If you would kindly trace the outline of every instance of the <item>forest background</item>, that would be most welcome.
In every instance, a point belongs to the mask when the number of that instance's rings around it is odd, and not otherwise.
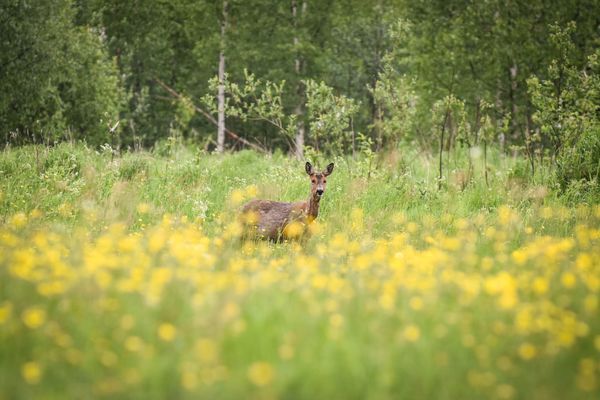
[[[426,150],[448,150],[456,146],[484,148],[490,145],[527,157],[532,175],[537,164],[557,169],[557,183],[564,189],[574,181],[597,181],[600,149],[598,114],[600,96],[598,48],[600,4],[595,1],[370,1],[342,0],[240,1],[232,0],[119,2],[110,0],[25,2],[12,0],[1,3],[0,46],[0,134],[4,144],[51,143],[68,140],[82,141],[92,146],[110,146],[112,150],[154,148],[173,141],[186,141],[219,151],[248,147],[267,152],[279,150],[303,157],[305,150],[334,154],[374,151],[408,142]]]

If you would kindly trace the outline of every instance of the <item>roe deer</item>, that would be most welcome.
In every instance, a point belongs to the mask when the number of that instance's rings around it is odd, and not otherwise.
[[[319,173],[315,172],[312,166],[308,161],[305,166],[306,173],[310,176],[311,184],[310,196],[307,201],[295,202],[279,202],[267,200],[253,200],[244,205],[242,209],[242,222],[245,226],[245,236],[257,236],[263,239],[268,239],[276,242],[300,236],[306,232],[305,228],[317,218],[319,210],[320,201],[324,193],[326,185],[326,177],[330,175],[334,168],[334,164],[330,162],[325,171]]]

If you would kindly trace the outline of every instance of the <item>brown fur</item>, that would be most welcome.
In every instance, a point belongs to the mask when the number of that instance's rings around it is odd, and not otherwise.
[[[329,164],[326,170],[320,173],[315,173],[311,164],[306,162],[306,171],[311,180],[311,187],[310,196],[307,201],[293,202],[280,202],[268,200],[253,200],[244,205],[242,209],[242,220],[245,226],[245,237],[257,236],[260,238],[277,241],[292,239],[286,235],[286,227],[293,222],[299,222],[303,227],[303,231],[301,236],[305,236],[307,232],[306,228],[317,218],[319,210],[319,205],[326,186],[326,178],[333,170],[333,163]]]

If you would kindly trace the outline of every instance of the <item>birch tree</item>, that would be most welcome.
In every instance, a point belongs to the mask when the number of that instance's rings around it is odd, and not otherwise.
[[[305,135],[305,127],[303,118],[305,113],[304,104],[304,85],[301,79],[304,67],[304,60],[299,50],[300,46],[300,40],[299,36],[300,26],[300,20],[305,16],[307,9],[307,1],[303,0],[300,9],[300,13],[298,10],[298,0],[292,0],[291,4],[294,29],[294,36],[293,40],[295,57],[294,64],[294,70],[298,79],[297,90],[298,102],[294,111],[297,123],[295,141],[295,154],[298,159],[302,159],[303,155]]]
[[[218,113],[217,136],[217,152],[222,153],[224,149],[225,133],[225,95],[224,91],[225,69],[225,52],[226,36],[228,12],[227,8],[228,4],[228,0],[223,0],[222,9],[221,29],[220,34],[220,48],[219,57],[218,78],[219,82],[218,91]]]

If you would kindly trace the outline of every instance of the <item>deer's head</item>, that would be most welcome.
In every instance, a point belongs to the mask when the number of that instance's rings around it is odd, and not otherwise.
[[[320,172],[316,172],[310,162],[306,162],[305,169],[311,180],[311,196],[318,201],[324,193],[326,188],[327,178],[332,172],[334,168],[334,164],[330,163],[327,167],[325,171]]]

